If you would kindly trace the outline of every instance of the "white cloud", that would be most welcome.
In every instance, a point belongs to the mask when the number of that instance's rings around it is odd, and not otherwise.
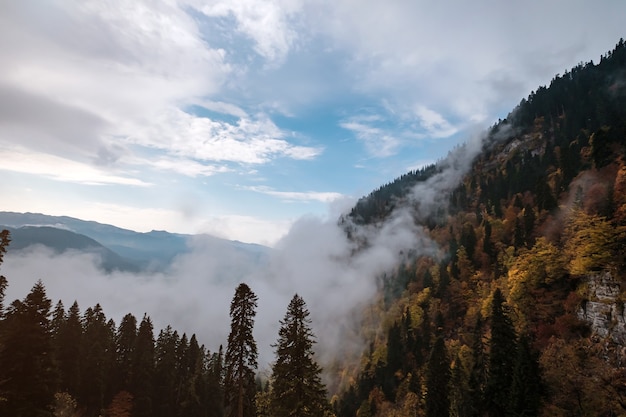
[[[201,40],[195,22],[180,8],[161,2],[106,2],[88,1],[77,4],[60,1],[32,7],[25,3],[3,3],[3,45],[7,48],[4,55],[7,62],[0,71],[4,80],[36,94],[57,98],[113,121],[136,118],[180,101],[217,91],[230,69],[224,58],[224,51],[211,48]]]
[[[407,2],[349,1],[330,1],[310,2],[308,26],[314,28],[320,36],[329,38],[335,48],[347,53],[352,87],[369,95],[392,97],[408,106],[415,102],[421,102],[430,109],[435,108],[447,118],[454,116],[465,121],[493,121],[495,111],[509,110],[538,85],[548,83],[554,75],[583,61],[594,59],[614,46],[623,33],[622,17],[626,11],[626,4],[616,1],[603,3],[602,8],[583,0],[514,3],[483,0],[471,2],[457,1],[438,3],[425,0]],[[324,25],[315,25],[322,20]]]
[[[458,132],[458,129],[450,124],[442,115],[420,104],[416,109],[416,114],[420,121],[420,125],[428,132],[429,136],[436,138],[443,138],[451,136]]]
[[[277,191],[270,187],[264,186],[246,186],[241,188],[251,191],[277,197],[285,201],[317,201],[325,203],[330,203],[336,200],[344,198],[342,194],[334,192],[313,192],[315,191],[299,192]]]
[[[212,216],[203,216],[202,220],[198,222],[197,230],[202,233],[206,233],[215,236],[243,242],[256,243],[271,247],[288,233],[293,221],[289,219],[277,220],[266,219],[244,215],[214,215]]]
[[[0,149],[0,157],[3,161],[0,169],[15,172],[38,175],[58,181],[68,182],[91,185],[101,185],[108,184],[138,186],[148,186],[152,185],[134,177],[125,172],[120,172],[119,175],[115,175],[87,164],[47,154],[33,152],[22,149],[15,148],[13,149]]]
[[[354,133],[358,139],[364,142],[367,152],[376,157],[382,158],[394,155],[400,146],[401,142],[398,138],[391,133],[380,128],[367,124],[371,122],[379,120],[378,118],[365,118],[355,117],[340,123],[341,127]]]
[[[193,178],[202,176],[206,177],[221,173],[229,172],[233,170],[224,166],[207,165],[188,158],[159,157],[154,159],[143,159],[139,158],[133,159],[134,164],[137,164],[143,166],[150,166],[158,170],[168,171],[184,175]]]
[[[269,0],[265,1],[247,0],[239,0],[237,1],[216,1],[209,4],[199,1],[197,7],[206,15],[212,17],[227,17],[231,15],[235,17],[238,30],[254,41],[256,52],[263,57],[271,64],[278,64],[282,63],[298,39],[298,32],[295,24],[295,18],[301,10],[301,2],[293,0]]]
[[[134,133],[126,139],[131,144],[162,150],[172,155],[205,161],[230,162],[253,164],[265,163],[276,157],[289,157],[295,159],[311,159],[319,155],[321,149],[293,145],[284,139],[285,135],[272,121],[262,115],[255,119],[247,118],[240,119],[234,124],[194,116],[181,110],[170,108],[159,115],[151,124],[144,127],[136,126]]]
[[[241,108],[231,103],[227,103],[219,101],[199,100],[195,104],[205,108],[208,110],[214,111],[219,113],[231,115],[240,118],[249,118],[248,114]]]
[[[228,306],[238,282],[246,281],[259,298],[254,334],[260,351],[260,367],[266,369],[274,357],[271,345],[277,339],[279,323],[293,294],[299,293],[308,304],[317,340],[316,351],[322,364],[338,361],[345,365],[354,361],[366,346],[360,334],[360,313],[376,292],[379,275],[395,268],[409,250],[431,253],[436,249],[433,243],[424,237],[422,230],[407,211],[396,213],[389,222],[377,228],[355,226],[353,232],[370,244],[359,249],[333,217],[326,220],[311,216],[302,218],[281,230],[286,233],[269,254],[266,262],[251,263],[252,258],[244,256],[236,247],[213,239],[197,239],[191,246],[192,251],[175,259],[168,271],[163,273],[135,274],[116,272],[106,274],[96,268],[94,256],[72,252],[56,255],[42,247],[15,253],[9,251],[2,270],[9,280],[7,299],[23,298],[37,279],[42,279],[49,297],[54,300],[62,299],[67,308],[76,299],[83,310],[100,302],[106,315],[118,322],[128,311],[139,317],[146,312],[155,322],[155,332],[169,324],[182,333],[197,334],[201,342],[213,351],[226,342],[229,329]],[[236,228],[256,227],[248,218],[215,218],[213,225],[225,222]],[[270,235],[276,231],[268,229]]]
[[[0,82],[0,143],[10,144],[17,141],[34,152],[51,153],[63,158],[85,161],[89,159],[102,166],[114,166],[122,156],[125,161],[148,162],[148,166],[174,171],[188,176],[209,175],[227,170],[199,162],[230,162],[259,165],[278,157],[306,160],[319,156],[321,148],[291,145],[284,134],[267,116],[259,115],[252,118],[236,104],[207,98],[221,89],[232,70],[224,50],[212,47],[204,41],[195,20],[184,9],[184,3],[138,1],[130,3],[121,0],[112,2],[85,1],[78,4],[54,1],[35,7],[27,3],[1,3],[0,8]],[[254,26],[254,15],[244,19],[246,28],[264,39],[260,44],[264,52],[282,54],[280,39],[260,33],[273,28],[274,17],[282,22],[283,9],[276,4],[269,9],[270,22],[259,16],[261,26]],[[193,104],[240,118],[234,124],[202,118],[179,110]],[[153,162],[144,157],[142,149],[128,145],[138,145],[162,152]],[[182,166],[174,163],[175,159],[199,161]],[[73,180],[71,175],[60,174],[55,177],[60,180]],[[116,179],[117,183],[135,183],[133,179],[124,180]],[[254,11],[241,9],[243,16]],[[40,173],[31,167],[29,172]]]

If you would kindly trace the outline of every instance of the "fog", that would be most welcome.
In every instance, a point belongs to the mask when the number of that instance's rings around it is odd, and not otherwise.
[[[43,247],[33,247],[14,253],[9,248],[2,271],[9,281],[5,306],[13,299],[23,299],[38,279],[42,281],[53,303],[62,300],[66,309],[76,300],[82,311],[100,302],[106,315],[118,324],[123,315],[130,312],[140,319],[145,312],[152,318],[156,334],[169,324],[180,333],[196,334],[200,342],[213,352],[226,342],[230,327],[229,306],[238,283],[246,282],[259,298],[254,334],[260,352],[259,363],[261,369],[268,369],[275,356],[271,345],[276,342],[280,320],[284,317],[288,303],[296,292],[303,297],[311,314],[313,330],[317,337],[316,351],[321,364],[356,357],[366,345],[358,333],[362,309],[374,300],[381,275],[396,268],[409,254],[438,256],[438,247],[424,232],[418,221],[425,215],[446,205],[449,192],[458,182],[481,147],[480,134],[461,147],[440,163],[441,171],[427,181],[418,184],[411,192],[407,204],[401,205],[382,224],[363,226],[350,224],[353,239],[348,238],[344,226],[337,220],[354,205],[354,201],[344,201],[331,206],[326,217],[307,216],[296,221],[288,233],[276,246],[265,261],[252,264],[232,246],[215,241],[199,239],[193,243],[190,253],[177,257],[166,272],[137,274],[118,272],[106,273],[98,268],[98,260],[94,256],[76,252],[68,252],[58,255]]]

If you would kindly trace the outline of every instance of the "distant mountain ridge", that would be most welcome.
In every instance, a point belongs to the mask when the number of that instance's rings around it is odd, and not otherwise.
[[[57,253],[74,250],[98,254],[102,256],[102,268],[108,271],[118,270],[135,272],[141,270],[157,271],[166,269],[176,257],[190,252],[192,239],[208,239],[217,244],[225,245],[248,255],[254,260],[260,260],[270,248],[259,245],[227,240],[208,235],[192,235],[155,231],[141,233],[106,224],[64,216],[53,216],[37,213],[0,212],[0,228],[10,229],[12,241],[9,250],[21,250],[34,245],[42,245],[50,248]]]
[[[100,265],[105,271],[119,270],[137,272],[142,269],[138,262],[125,258],[94,240],[84,235],[75,233],[71,231],[48,226],[24,226],[16,228],[1,226],[11,232],[11,242],[10,247],[12,251],[18,251],[37,246],[44,246],[53,250],[54,253],[59,254],[72,250],[78,252],[94,254],[99,256],[101,260]]]

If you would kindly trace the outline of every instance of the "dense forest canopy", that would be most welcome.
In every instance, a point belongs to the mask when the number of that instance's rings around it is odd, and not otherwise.
[[[378,297],[362,311],[362,334],[367,346],[358,364],[337,362],[325,364],[325,379],[314,355],[314,338],[305,301],[296,294],[287,308],[275,345],[276,360],[269,375],[259,375],[253,330],[257,296],[245,283],[237,287],[231,306],[231,335],[216,352],[210,352],[194,335],[180,334],[170,327],[155,332],[149,314],[139,320],[129,313],[116,325],[97,304],[82,311],[76,302],[66,309],[61,301],[52,304],[41,281],[22,299],[7,304],[3,297],[11,279],[0,276],[0,416],[257,416],[300,415],[349,417],[398,416],[515,416],[624,415],[626,411],[626,318],[624,309],[626,273],[626,46],[622,40],[597,63],[582,63],[533,92],[485,134],[478,148],[463,144],[442,161],[404,175],[365,196],[339,223],[357,240],[360,226],[378,227],[400,210],[408,211],[438,249],[425,254],[418,251],[406,253],[400,265],[380,276]],[[11,243],[8,231],[0,233],[0,263]],[[322,380],[333,382],[327,389]]]
[[[623,301],[626,192],[626,45],[621,39],[614,50],[603,56],[598,64],[584,63],[554,78],[548,87],[540,87],[488,131],[468,171],[455,186],[440,189],[448,198],[426,217],[416,213],[440,248],[439,255],[410,258],[394,272],[384,277],[381,298],[371,309],[383,318],[376,337],[357,370],[346,381],[347,389],[335,401],[337,416],[490,415],[622,415],[626,410],[622,345],[626,341]],[[360,200],[349,215],[357,222],[383,223],[398,207],[420,205],[415,189],[444,173],[449,159],[400,177]],[[443,412],[437,404],[447,404]]]

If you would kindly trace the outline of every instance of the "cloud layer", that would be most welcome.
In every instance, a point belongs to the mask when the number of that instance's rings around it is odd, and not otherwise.
[[[520,99],[555,75],[583,61],[600,58],[623,34],[624,2],[608,1],[601,7],[583,0],[535,2],[512,4],[485,0],[439,4],[424,0],[404,2],[301,0],[149,0],[100,2],[51,0],[44,2],[1,2],[0,12],[0,154],[17,157],[0,168],[16,180],[1,186],[4,195],[24,212],[33,209],[17,197],[25,192],[16,185],[25,183],[43,198],[51,187],[75,196],[86,195],[80,185],[100,185],[98,196],[83,197],[82,205],[123,205],[137,210],[137,225],[144,222],[139,213],[147,209],[173,210],[173,206],[199,204],[208,216],[249,216],[267,222],[276,220],[263,213],[280,213],[279,223],[310,211],[323,214],[324,203],[340,195],[364,194],[423,161],[437,160],[478,126],[483,127],[506,115]],[[193,201],[163,203],[173,186],[195,196]],[[185,223],[178,223],[177,231],[187,231]],[[42,206],[57,204],[48,199]]]
[[[370,225],[351,224],[349,217],[341,216],[346,210],[345,202],[338,201],[327,219],[314,216],[305,216],[296,221],[267,257],[260,262],[252,262],[234,247],[220,240],[199,238],[192,243],[191,252],[175,259],[168,271],[154,274],[105,273],[95,267],[97,259],[90,255],[68,252],[60,256],[40,247],[12,253],[9,249],[2,272],[11,280],[7,299],[24,297],[36,280],[42,279],[52,300],[62,299],[67,306],[77,299],[82,309],[100,302],[108,315],[118,321],[129,311],[139,318],[144,312],[151,316],[157,329],[170,325],[182,332],[197,333],[202,343],[214,351],[227,340],[230,320],[228,316],[229,304],[237,284],[245,281],[259,297],[258,313],[254,332],[259,348],[261,369],[269,369],[274,358],[271,346],[276,340],[279,323],[293,294],[298,293],[307,302],[317,337],[317,352],[320,363],[327,366],[335,361],[347,365],[357,360],[365,345],[361,331],[361,319],[367,305],[374,300],[383,274],[392,273],[412,256],[440,256],[439,249],[419,224],[419,220],[447,205],[446,197],[470,167],[473,159],[482,147],[482,135],[477,135],[464,147],[458,149],[439,164],[440,170],[428,180],[417,184],[404,203],[397,206],[383,223]],[[345,227],[350,229],[350,238]]]

